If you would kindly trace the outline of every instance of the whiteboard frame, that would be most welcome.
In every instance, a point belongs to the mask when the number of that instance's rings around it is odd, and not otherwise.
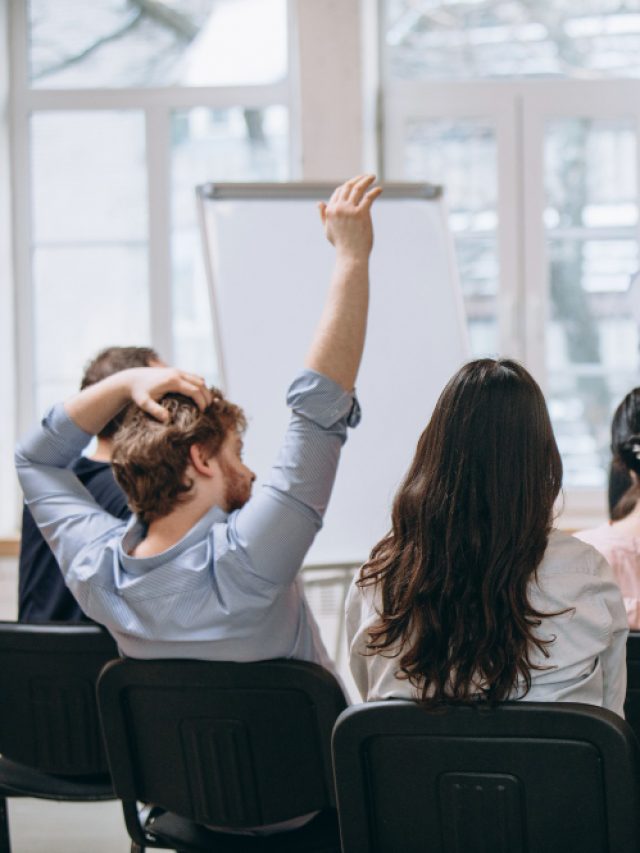
[[[228,389],[227,374],[222,343],[221,327],[217,307],[219,302],[214,260],[207,234],[205,204],[210,201],[235,200],[257,201],[272,200],[300,200],[321,201],[330,197],[335,188],[335,182],[290,182],[208,182],[196,187],[196,198],[205,271],[209,285],[208,289],[215,353],[221,390],[226,393]],[[414,199],[431,201],[444,199],[444,187],[424,182],[390,182],[381,184],[384,199]],[[458,271],[452,237],[447,226],[446,230],[450,237],[448,244],[448,264],[456,278],[457,290],[460,300],[458,315],[462,321],[462,334],[469,352],[467,328],[464,322],[464,310],[458,277]],[[444,210],[443,217],[445,225],[448,219]]]

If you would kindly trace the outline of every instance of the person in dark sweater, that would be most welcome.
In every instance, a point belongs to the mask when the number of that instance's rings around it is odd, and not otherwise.
[[[54,556],[38,529],[26,505],[23,510],[19,566],[18,621],[25,623],[40,623],[53,621],[73,623],[90,621],[67,588]],[[70,467],[101,507],[115,517],[124,520],[128,519],[131,513],[125,496],[113,477],[110,461],[114,436],[124,417],[124,411],[109,422],[98,436],[95,451],[91,457],[78,457]],[[144,347],[111,347],[101,351],[85,368],[81,384],[81,390],[119,371],[133,367],[162,366],[162,361],[153,349]]]

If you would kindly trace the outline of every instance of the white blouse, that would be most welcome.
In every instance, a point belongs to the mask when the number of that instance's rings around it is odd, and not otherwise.
[[[537,570],[537,578],[531,582],[529,597],[532,607],[541,612],[569,611],[560,615],[545,617],[536,635],[553,641],[547,646],[548,658],[534,648],[532,663],[543,665],[545,670],[531,670],[531,690],[523,696],[523,688],[516,689],[510,698],[528,701],[550,701],[580,702],[608,708],[622,716],[626,689],[626,639],[628,631],[626,615],[621,593],[608,564],[594,548],[565,533],[555,530],[551,533],[545,555]],[[375,586],[358,587],[354,580],[347,599],[346,616],[351,670],[363,700],[369,701],[397,698],[418,699],[418,692],[407,679],[397,677],[399,665],[397,656],[365,653],[369,630],[378,621],[379,591]]]

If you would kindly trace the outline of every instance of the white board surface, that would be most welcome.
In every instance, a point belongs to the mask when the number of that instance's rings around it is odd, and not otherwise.
[[[307,558],[306,565],[362,562],[390,526],[390,505],[443,385],[468,356],[462,301],[443,204],[440,199],[406,198],[397,190],[382,196],[373,207],[375,243],[371,261],[371,294],[367,341],[356,390],[362,409],[362,424],[349,432],[325,523]],[[287,196],[287,184],[279,188],[279,198],[256,186],[254,197],[235,197],[231,185],[200,188],[202,221],[225,394],[244,408],[250,423],[245,439],[245,461],[258,474],[256,489],[265,480],[286,429],[289,413],[285,403],[286,388],[303,362],[327,292],[335,252],[324,237],[315,201],[307,197]],[[332,188],[317,188],[317,199],[328,198]]]

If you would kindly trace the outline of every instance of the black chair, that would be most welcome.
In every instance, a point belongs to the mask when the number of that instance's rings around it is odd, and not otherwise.
[[[136,852],[152,847],[182,851],[216,851],[220,853],[304,853],[340,853],[331,764],[331,733],[336,719],[347,703],[335,677],[317,665],[289,659],[254,663],[225,663],[184,660],[145,661],[126,659],[108,664],[98,681],[98,700],[108,758],[116,793],[122,799],[125,821]],[[236,835],[206,827],[242,830],[286,821],[315,812],[320,813],[300,828],[261,837]],[[139,814],[136,801],[152,805]]]
[[[116,644],[107,632],[95,625],[38,625],[0,622],[0,853],[10,853],[10,843],[6,798],[31,797],[67,801],[115,800],[102,741],[95,692],[97,677],[104,665],[118,655]]]
[[[633,631],[628,634],[627,645],[627,689],[625,705],[625,715],[628,722],[640,740],[640,632]]]
[[[333,734],[333,753],[343,853],[393,853],[593,853],[638,853],[640,846],[639,746],[631,728],[612,712],[582,704],[509,702],[495,707],[452,707],[430,712],[416,703],[398,700],[351,707],[340,716]]]

